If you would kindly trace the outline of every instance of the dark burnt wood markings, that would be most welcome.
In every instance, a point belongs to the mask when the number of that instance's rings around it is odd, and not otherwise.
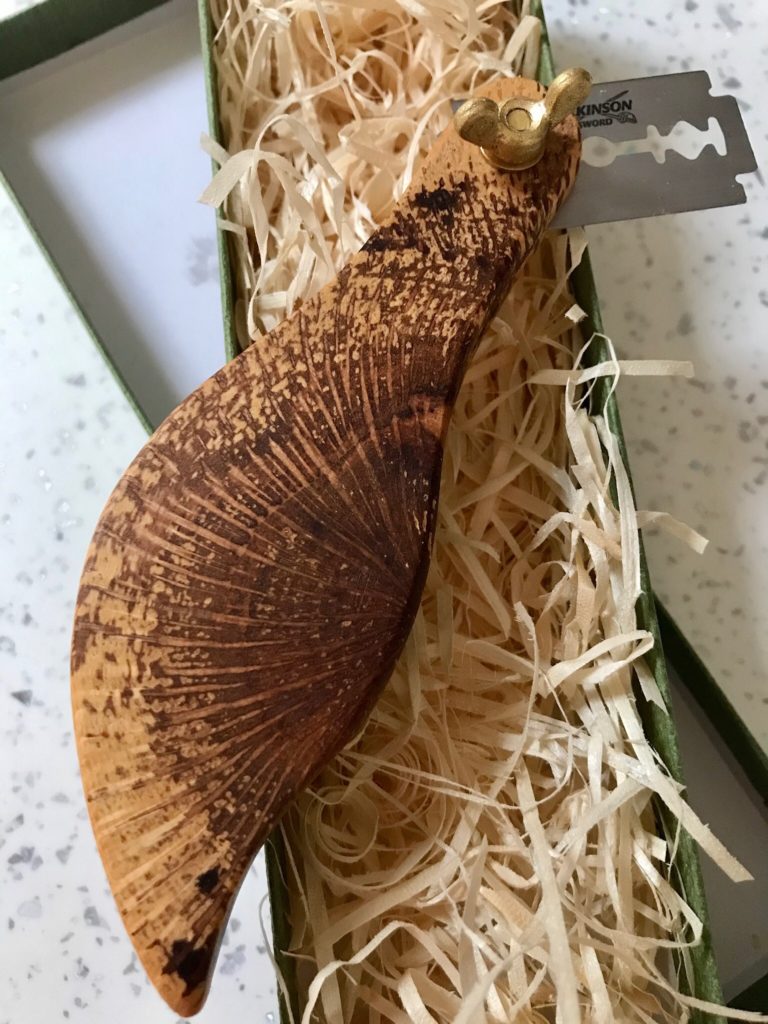
[[[408,636],[423,587],[434,529],[444,433],[464,369],[486,324],[575,178],[579,149],[577,124],[571,117],[552,134],[543,161],[531,171],[499,172],[450,128],[440,137],[414,185],[390,218],[327,288],[264,339],[208,380],[165,421],[123,476],[102,514],[85,565],[78,599],[72,653],[74,715],[82,773],[94,830],[114,894],[139,955],[156,987],[177,1013],[188,1016],[202,1005],[224,925],[235,893],[253,857],[290,800],[361,726]],[[539,96],[538,85],[511,79],[485,90],[496,99]]]

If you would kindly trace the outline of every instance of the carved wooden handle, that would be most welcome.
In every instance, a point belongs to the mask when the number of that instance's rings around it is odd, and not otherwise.
[[[178,1014],[189,1015],[201,1007],[230,905],[252,859],[290,800],[359,728],[391,670],[411,627],[425,579],[435,519],[444,432],[465,367],[486,324],[575,178],[579,154],[578,123],[570,116],[551,133],[542,161],[526,172],[498,171],[450,127],[437,141],[408,195],[335,280],[269,335],[208,380],[165,421],[123,476],[102,514],[87,557],[77,604],[72,656],[74,717],[82,773],[92,824],[113,892],[139,956],[161,994]],[[538,84],[514,78],[483,90],[496,100],[543,95]]]

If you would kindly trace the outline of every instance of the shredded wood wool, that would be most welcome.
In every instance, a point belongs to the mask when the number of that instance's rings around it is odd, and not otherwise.
[[[651,801],[660,800],[735,881],[748,877],[686,805],[645,738],[631,686],[635,673],[647,699],[662,701],[643,659],[654,640],[636,624],[635,604],[640,592],[639,525],[666,520],[656,513],[637,513],[617,445],[603,420],[587,415],[588,386],[599,374],[619,375],[620,363],[579,371],[577,310],[568,291],[568,274],[583,252],[583,233],[550,236],[529,263],[482,340],[461,391],[447,439],[435,553],[416,624],[395,672],[361,734],[322,774],[284,819],[292,937],[303,1024],[444,1024],[684,1021],[704,1003],[681,994],[669,953],[677,949],[680,974],[703,925],[669,882],[670,841],[658,836]],[[497,0],[341,0],[212,1],[226,151],[207,141],[221,167],[203,198],[224,209],[237,273],[237,331],[242,346],[252,344],[337,273],[406,189],[419,159],[450,118],[449,99],[510,68],[534,74],[541,24]],[[626,372],[688,372],[687,366],[631,363]],[[696,546],[701,540],[673,520],[665,524]]]

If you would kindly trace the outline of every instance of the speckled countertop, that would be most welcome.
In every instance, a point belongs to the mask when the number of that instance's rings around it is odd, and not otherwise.
[[[0,780],[0,1024],[30,1024],[78,1016],[89,1022],[168,1021],[170,1014],[150,988],[135,959],[105,881],[85,810],[74,754],[68,684],[68,652],[76,584],[95,519],[121,471],[145,439],[145,432],[4,189],[0,189],[0,482],[0,701]],[[216,987],[200,1022],[247,1018],[263,1024],[274,1010],[274,985],[257,911],[265,890],[262,862],[258,861],[245,887],[249,918],[230,920]]]
[[[84,808],[73,750],[68,693],[68,643],[75,588],[88,539],[106,495],[146,435],[5,191],[0,190],[0,722],[0,987],[0,1024],[73,1019],[88,1023],[168,1022],[171,1016],[143,979],[108,892]],[[757,734],[768,746],[768,638],[763,625],[768,617],[768,519],[764,495],[768,470],[768,198],[761,178],[749,182],[750,204],[744,208],[590,230],[590,242],[607,325],[622,355],[692,359],[698,371],[695,381],[623,381],[620,398],[641,506],[669,510],[713,538],[708,554],[700,558],[661,537],[650,540],[655,585]],[[758,101],[768,68],[768,10],[762,3],[658,2],[548,0],[550,27],[558,65],[583,63],[604,79],[705,66],[718,89],[732,90],[741,100],[759,163],[765,163],[767,121]],[[257,911],[265,886],[258,860],[228,930],[216,985],[200,1023],[240,1019],[266,1024],[275,1014],[274,986]],[[730,935],[721,941],[728,970],[735,978],[744,958]],[[190,275],[193,284],[215,287],[211,267]],[[27,0],[0,0],[0,16],[18,9]],[[209,242],[199,234],[181,241],[209,253]],[[718,920],[723,936],[728,926],[728,894]],[[205,358],[219,359],[217,337]],[[204,361],[186,369],[204,377]],[[192,301],[178,305],[197,317]]]
[[[655,589],[764,748],[768,751],[768,302],[768,190],[761,174],[746,177],[747,206],[590,228],[588,238],[607,331],[624,358],[662,357],[692,360],[697,374],[691,381],[625,381],[620,385],[619,398],[640,505],[663,509],[696,527],[712,541],[704,556],[696,556],[665,536],[651,536],[647,545]],[[599,81],[704,68],[710,73],[714,93],[730,92],[738,99],[759,165],[766,168],[768,121],[763,100],[768,82],[768,6],[761,0],[737,3],[691,0],[671,4],[644,0],[551,0],[546,4],[557,65],[585,64]]]

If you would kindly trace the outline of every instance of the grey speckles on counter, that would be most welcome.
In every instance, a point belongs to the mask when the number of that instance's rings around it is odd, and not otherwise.
[[[733,13],[734,4],[724,3],[719,3],[716,8],[717,15],[724,26],[730,31],[735,31],[742,27],[742,22],[737,19]]]
[[[162,1024],[170,1013],[146,982],[113,904],[94,843],[79,782],[70,715],[68,667],[71,624],[78,577],[98,513],[123,468],[146,439],[143,430],[6,193],[0,192],[0,563],[3,572],[0,599],[0,789],[0,961],[0,1024],[19,1024],[66,1019],[92,1024],[108,1020],[113,1024]],[[199,1022],[244,1019],[260,1021],[275,1007],[275,983],[257,914],[265,891],[263,863],[258,861],[242,891],[242,926],[232,921],[238,944],[228,945],[211,998]]]
[[[748,206],[589,228],[590,250],[608,334],[622,357],[687,359],[695,363],[696,379],[689,381],[624,381],[619,398],[640,506],[665,510],[701,530],[712,541],[703,556],[695,555],[667,536],[650,535],[647,542],[654,587],[760,742],[768,750],[768,450],[768,348],[766,344],[768,192],[761,177],[745,177]],[[768,61],[768,6],[758,0],[740,3],[693,0],[681,5],[612,0],[573,7],[560,0],[549,0],[547,7],[554,50],[560,65],[583,64],[600,80],[702,68],[711,74],[714,94],[732,91],[740,102],[759,166],[766,166],[768,121],[762,105],[752,99],[764,94]],[[654,31],[642,28],[642,17],[651,11],[659,25]]]
[[[219,278],[218,255],[215,241],[212,237],[192,238],[188,247],[186,275],[189,281],[194,285],[198,285]]]

